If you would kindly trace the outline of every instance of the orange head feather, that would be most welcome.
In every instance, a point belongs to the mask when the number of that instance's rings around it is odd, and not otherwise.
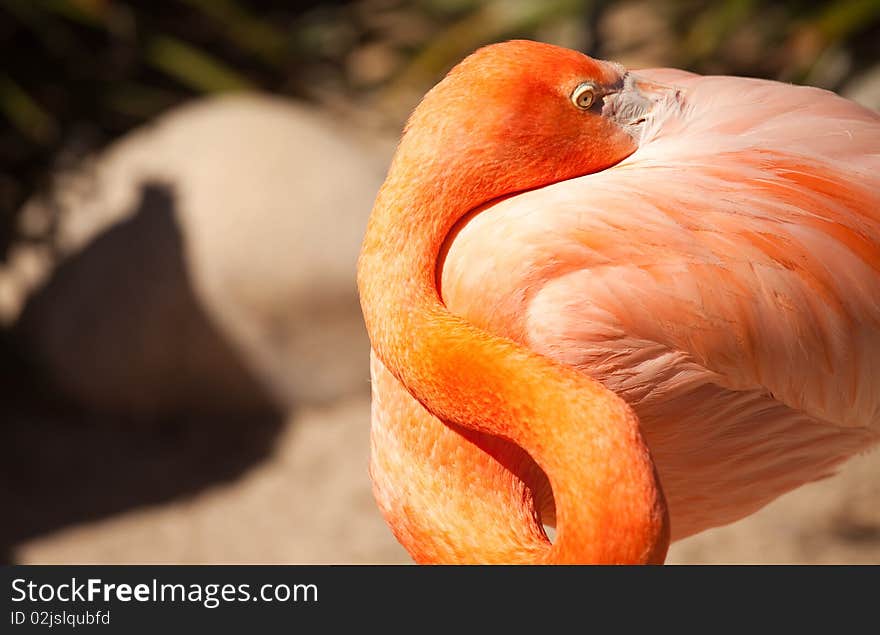
[[[575,51],[537,42],[521,40],[486,46],[465,59],[427,93],[408,121],[395,163],[407,165],[406,178],[412,183],[414,166],[428,173],[435,184],[449,178],[448,183],[456,185],[456,201],[473,207],[492,198],[605,169],[629,156],[636,148],[634,129],[616,116],[615,100],[625,87],[627,74],[620,65],[593,59]],[[579,89],[591,99],[576,104],[573,98]]]

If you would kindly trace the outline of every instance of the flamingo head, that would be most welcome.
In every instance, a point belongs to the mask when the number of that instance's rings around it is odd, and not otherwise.
[[[533,41],[517,40],[486,46],[467,57],[426,95],[409,120],[397,155],[403,164],[420,166],[432,180],[454,185],[456,200],[468,199],[472,207],[496,198],[605,169],[623,160],[637,149],[641,130],[664,93],[663,87],[638,79],[618,64],[597,60],[575,51]]]

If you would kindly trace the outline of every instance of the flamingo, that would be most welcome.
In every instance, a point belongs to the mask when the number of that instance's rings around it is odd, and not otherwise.
[[[749,78],[700,76],[672,69],[634,71],[563,48],[531,41],[512,41],[483,47],[465,59],[426,94],[409,119],[368,223],[357,270],[361,305],[371,343],[372,413],[370,470],[376,502],[397,539],[418,563],[663,563],[669,542],[744,517],[797,486],[832,474],[847,458],[866,450],[880,438],[880,115],[823,90]]]

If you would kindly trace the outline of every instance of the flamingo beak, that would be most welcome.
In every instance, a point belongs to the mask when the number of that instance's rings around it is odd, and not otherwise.
[[[627,73],[622,79],[617,89],[606,94],[603,101],[602,115],[612,119],[638,142],[642,140],[643,132],[647,125],[663,107],[678,96],[679,92],[675,87],[652,81],[633,73]]]

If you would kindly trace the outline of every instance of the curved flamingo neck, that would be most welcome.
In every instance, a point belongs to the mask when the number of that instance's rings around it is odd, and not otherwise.
[[[539,563],[662,563],[668,544],[668,519],[660,485],[634,414],[618,396],[576,371],[538,355],[509,340],[488,334],[450,313],[439,298],[435,280],[437,258],[443,242],[454,224],[473,208],[490,199],[498,184],[476,178],[456,179],[441,163],[423,164],[401,149],[378,197],[367,230],[359,263],[358,280],[364,317],[374,350],[387,368],[426,409],[443,421],[508,439],[527,451],[548,476],[556,502],[557,538],[552,545],[545,539],[534,545],[510,545],[510,561],[520,560],[523,553],[541,553]],[[487,551],[497,555],[505,546],[486,545]],[[477,519],[450,519],[450,523],[481,521]],[[535,187],[554,181],[553,174],[546,181],[533,183]],[[481,561],[481,554],[473,553],[473,561]]]

